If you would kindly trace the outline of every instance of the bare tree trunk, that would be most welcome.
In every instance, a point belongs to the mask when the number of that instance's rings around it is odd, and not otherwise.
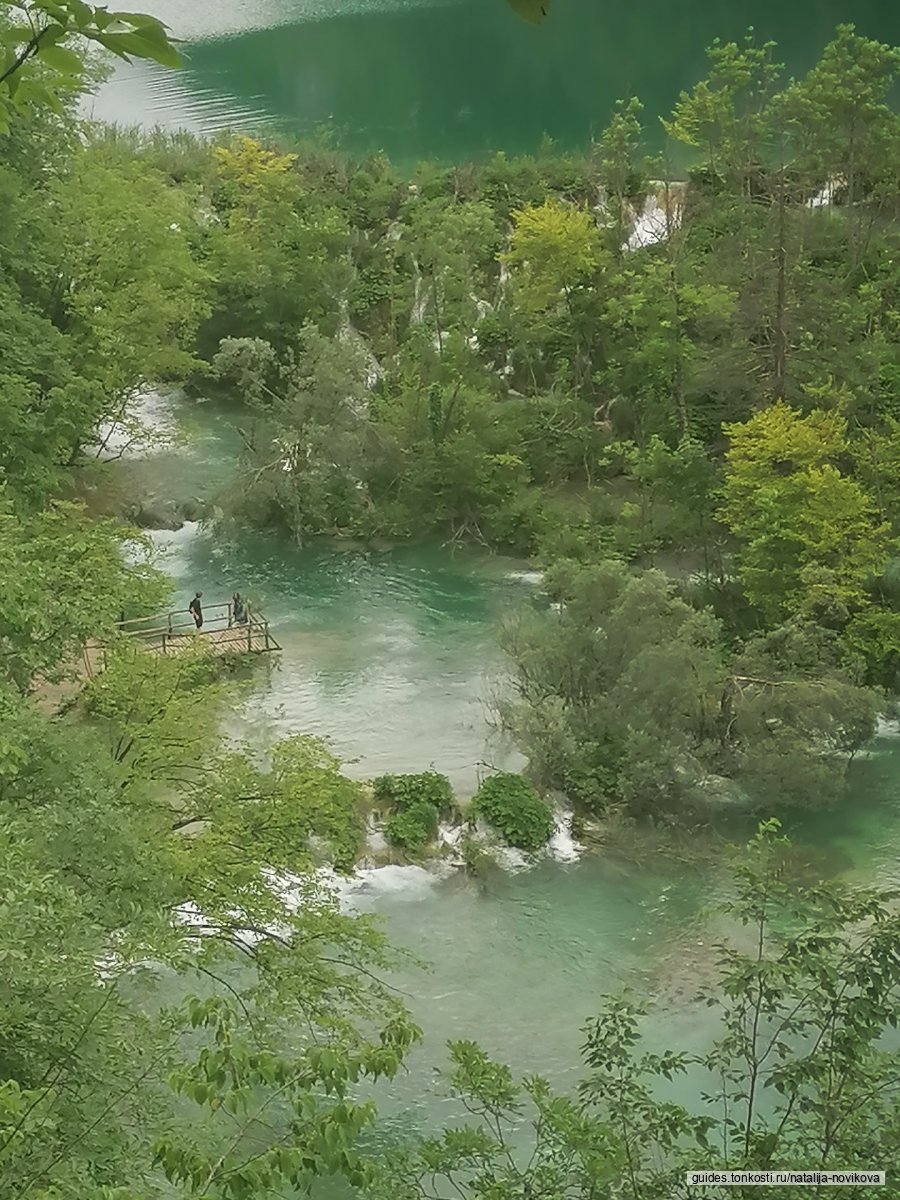
[[[688,437],[689,425],[685,393],[681,296],[677,270],[677,261],[678,249],[676,243],[677,231],[673,217],[673,202],[670,177],[671,173],[666,162],[664,185],[664,196],[666,227],[666,249],[669,267],[669,279],[673,313],[674,347],[675,353],[673,387],[673,396],[678,416],[680,437],[683,441]]]
[[[787,351],[787,340],[785,323],[787,255],[786,242],[786,210],[784,145],[782,139],[779,181],[776,257],[776,286],[773,353],[773,394],[776,401],[784,400],[786,389]]]

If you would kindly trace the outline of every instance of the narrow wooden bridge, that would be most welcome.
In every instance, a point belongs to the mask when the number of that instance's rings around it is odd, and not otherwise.
[[[200,641],[216,655],[255,654],[279,651],[281,647],[271,632],[267,618],[259,609],[246,607],[246,620],[240,622],[235,620],[231,601],[225,603],[203,604],[203,627],[197,630],[193,617],[187,611],[174,611],[121,622],[121,631],[141,643],[143,648],[151,652],[169,655],[184,653]]]
[[[239,654],[257,654],[282,650],[271,632],[268,621],[260,610],[248,608],[248,620],[244,623],[235,623],[231,603],[204,605],[204,624],[202,630],[197,630],[192,617],[185,611],[175,611],[121,622],[120,630],[151,653],[177,655],[200,643],[219,656]],[[74,699],[86,681],[98,675],[106,667],[106,644],[92,640],[84,646],[81,655],[68,664],[70,677],[52,684],[38,677],[33,681],[32,693],[40,708],[49,715],[55,715]]]

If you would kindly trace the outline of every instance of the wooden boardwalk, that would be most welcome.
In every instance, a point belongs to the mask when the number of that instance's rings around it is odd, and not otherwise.
[[[259,609],[248,610],[248,619],[243,623],[234,622],[231,603],[203,605],[204,623],[201,629],[196,628],[193,618],[184,611],[167,613],[125,622],[121,626],[123,632],[151,653],[171,655],[183,654],[200,644],[219,656],[238,654],[256,654],[280,651],[281,647],[271,632],[268,620]]]
[[[240,654],[255,654],[275,651],[282,649],[266,627],[253,623],[243,627],[237,625],[231,628],[194,630],[186,633],[165,634],[156,639],[148,639],[144,648],[155,653],[174,655],[185,653],[200,644],[217,655]]]
[[[247,654],[260,654],[280,651],[281,647],[271,632],[268,621],[258,609],[252,611],[246,624],[234,623],[230,604],[204,606],[204,625],[201,631],[196,629],[193,619],[183,612],[174,612],[122,623],[121,630],[140,647],[150,653],[172,655],[183,654],[200,644],[220,657]],[[39,708],[51,717],[74,701],[86,682],[102,672],[105,666],[105,645],[92,639],[85,646],[81,654],[68,664],[67,678],[51,684],[37,676],[33,682],[31,693]]]

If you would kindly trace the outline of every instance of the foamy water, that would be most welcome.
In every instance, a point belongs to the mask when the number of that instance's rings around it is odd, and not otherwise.
[[[174,414],[175,399],[170,395],[149,389],[132,399],[117,420],[103,423],[99,426],[96,443],[86,446],[86,451],[104,460],[145,458],[173,445],[176,439],[176,426]]]
[[[571,812],[558,807],[554,812],[554,819],[555,829],[548,845],[548,854],[559,863],[570,863],[578,861],[586,849],[574,839],[571,830]]]
[[[659,185],[645,197],[642,209],[635,214],[633,227],[625,245],[630,251],[644,248],[663,242],[670,236],[670,232],[678,229],[681,223],[684,194],[684,186],[680,184],[672,184],[667,187]]]
[[[376,912],[380,902],[386,899],[411,903],[415,903],[429,896],[440,881],[452,872],[452,868],[438,864],[429,870],[417,865],[392,865],[363,868],[350,877],[345,877],[326,870],[321,871],[319,877],[332,890],[342,911],[348,913]]]

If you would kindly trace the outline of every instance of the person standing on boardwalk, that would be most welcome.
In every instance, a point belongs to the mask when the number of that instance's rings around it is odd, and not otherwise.
[[[233,595],[232,600],[232,618],[235,623],[240,625],[247,624],[248,620],[248,613],[246,603],[237,590]]]
[[[189,613],[193,616],[197,630],[201,629],[203,624],[203,618],[201,602],[202,592],[197,591],[189,606]]]

